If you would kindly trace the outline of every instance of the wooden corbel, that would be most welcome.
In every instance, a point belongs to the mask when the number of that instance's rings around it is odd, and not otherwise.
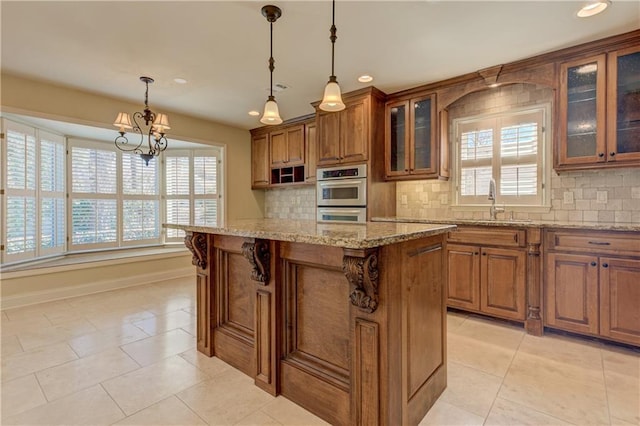
[[[343,257],[343,270],[345,275],[351,286],[350,300],[353,305],[363,311],[368,313],[372,313],[377,309],[379,300],[378,293],[378,281],[379,277],[377,251],[376,250],[364,252],[364,257],[354,256],[346,254]]]
[[[257,239],[243,243],[242,248],[242,252],[245,258],[249,260],[253,268],[251,276],[252,280],[256,281],[264,285],[268,284],[270,277],[270,259],[269,244],[268,240]]]
[[[207,269],[207,239],[206,234],[186,232],[184,240],[185,246],[191,251],[192,255],[192,264],[202,269]]]

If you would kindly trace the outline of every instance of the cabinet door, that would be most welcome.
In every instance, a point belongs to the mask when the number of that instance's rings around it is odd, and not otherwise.
[[[569,166],[563,169],[569,169],[573,165],[597,164],[607,160],[605,137],[605,92],[606,88],[605,71],[605,54],[561,64],[560,72],[561,78],[560,84],[559,127],[559,136],[557,150],[557,166]]]
[[[367,98],[350,104],[344,110],[339,113],[340,123],[340,148],[341,146],[340,158],[341,162],[353,162],[366,161],[368,157],[369,123],[369,99]]]
[[[340,113],[326,113],[317,115],[317,129],[318,133],[317,154],[318,157],[317,166],[325,166],[339,164],[340,160]]]
[[[287,139],[287,166],[295,166],[304,164],[305,142],[305,135],[304,124],[287,129],[286,133]]]
[[[288,161],[287,148],[287,142],[286,131],[281,130],[270,133],[270,156],[271,160],[270,162],[271,168],[275,168],[284,167]]]
[[[480,287],[480,308],[482,312],[500,317],[517,320],[525,320],[525,283],[526,277],[525,273],[526,257],[524,251],[511,249],[489,248],[482,248],[480,267],[481,272]]]
[[[607,337],[640,346],[640,260],[608,258],[602,257],[600,261],[600,333]]]
[[[434,97],[430,96],[425,98],[412,100],[410,108],[411,148],[411,153],[410,174],[423,175],[437,175],[436,125],[436,115]]]
[[[447,302],[448,306],[478,311],[480,310],[479,291],[480,261],[480,251],[479,247],[452,244],[448,244],[447,249],[447,276],[448,281],[447,288],[448,292],[447,297]]]
[[[399,176],[407,175],[409,172],[409,139],[410,135],[409,124],[409,101],[400,101],[386,105],[385,110],[386,123],[385,146],[385,169],[386,177]]]
[[[317,129],[315,123],[310,123],[305,126],[306,137],[306,141],[305,145],[306,153],[305,157],[306,161],[305,174],[305,182],[310,183],[316,183],[317,159]]]
[[[598,310],[598,259],[594,256],[589,256],[559,253],[550,253],[547,258],[545,288],[545,325],[576,332],[592,334],[597,334],[599,330]]]
[[[608,161],[640,161],[640,45],[634,47],[610,53],[608,63],[607,111],[608,115],[607,127],[608,157]]]
[[[270,165],[269,158],[269,150],[268,135],[263,135],[261,136],[257,136],[252,139],[252,152],[251,156],[252,166],[252,188],[264,188],[269,186]]]

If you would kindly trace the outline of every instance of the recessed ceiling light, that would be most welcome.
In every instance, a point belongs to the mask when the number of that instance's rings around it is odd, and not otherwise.
[[[187,82],[187,80],[182,78],[174,78],[174,82],[178,83],[179,84],[186,84]]]
[[[578,17],[588,17],[593,16],[602,12],[611,4],[611,0],[598,0],[594,1],[590,1],[576,13]]]
[[[251,111],[250,111],[247,113],[251,116],[259,116],[260,114],[260,112],[253,110]]]
[[[359,82],[366,83],[370,82],[374,79],[373,78],[371,75],[365,74],[360,76],[359,75],[358,80]]]

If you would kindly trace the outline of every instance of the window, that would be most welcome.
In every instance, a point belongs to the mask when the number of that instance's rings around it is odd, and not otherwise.
[[[183,232],[169,229],[163,240],[162,222],[216,226],[220,213],[219,176],[220,170],[221,148],[213,147],[164,152],[163,156],[145,165],[140,156],[120,151],[110,142],[68,138],[11,120],[1,119],[4,136],[0,145],[0,195],[0,263],[5,264],[70,252],[163,244],[164,240],[182,242]],[[176,144],[197,146],[175,140]]]
[[[543,183],[544,147],[546,107],[512,112],[502,114],[455,120],[454,124],[457,144],[457,187],[456,196],[458,205],[477,205],[490,204],[488,197],[490,180],[495,178],[497,190],[496,202],[515,206],[519,205],[542,206],[545,202]]]
[[[6,196],[2,214],[4,235],[2,235],[5,248],[3,255],[3,262],[19,261],[45,255],[64,252],[65,246],[65,203],[64,194],[65,190],[64,169],[64,137],[6,120],[2,121],[5,136],[2,147],[4,172],[2,180]]]
[[[218,193],[219,171],[218,166],[220,155],[219,150],[193,150],[191,151],[174,151],[165,153],[165,215],[167,223],[185,224],[192,223],[197,225],[216,226],[218,219]],[[166,229],[166,241],[177,241],[184,237],[184,231],[173,229]]]

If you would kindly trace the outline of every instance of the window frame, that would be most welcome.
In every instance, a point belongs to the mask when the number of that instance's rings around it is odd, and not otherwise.
[[[492,176],[496,181],[497,193],[496,204],[507,207],[514,211],[537,212],[548,212],[551,207],[550,193],[551,171],[551,128],[551,104],[547,102],[520,108],[514,108],[504,111],[457,118],[452,121],[453,143],[453,158],[454,162],[452,173],[454,183],[451,187],[453,203],[451,207],[455,210],[478,210],[478,208],[490,206],[492,203],[486,195],[470,196],[465,197],[461,195],[461,173],[462,169],[461,148],[461,127],[471,123],[492,121],[496,123],[494,127],[494,143],[497,131],[498,143],[493,144],[493,155],[491,159]],[[500,121],[505,122],[516,120],[518,116],[538,114],[540,118],[538,136],[537,155],[539,159],[537,163],[537,186],[540,193],[539,202],[522,202],[527,200],[521,196],[518,201],[517,196],[505,196],[501,194],[500,186],[500,168],[510,162],[503,162],[500,152],[500,129],[508,127],[508,123],[500,127]]]

